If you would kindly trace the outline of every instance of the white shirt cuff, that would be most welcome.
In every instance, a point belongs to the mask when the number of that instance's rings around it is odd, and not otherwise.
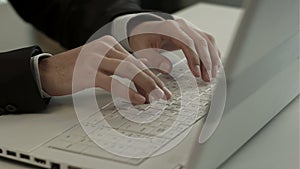
[[[129,44],[128,37],[129,37],[127,27],[128,22],[132,19],[136,17],[145,15],[154,17],[160,20],[165,20],[165,19],[157,15],[150,13],[137,13],[135,14],[129,14],[121,16],[118,17],[113,20],[112,24],[111,33],[114,38],[127,50],[130,52],[133,52]],[[147,21],[146,19],[145,21]]]
[[[39,90],[42,98],[50,98],[51,96],[45,92],[42,88],[40,77],[39,69],[38,65],[39,67],[39,60],[43,58],[52,57],[52,54],[47,53],[44,53],[37,55],[31,58],[31,63],[33,63],[34,73],[35,71],[35,77],[37,84]]]

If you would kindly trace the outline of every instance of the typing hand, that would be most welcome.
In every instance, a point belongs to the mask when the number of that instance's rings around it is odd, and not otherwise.
[[[151,67],[160,68],[164,72],[170,72],[172,69],[172,64],[168,59],[164,57],[159,54],[159,49],[170,51],[181,49],[188,61],[188,65],[194,76],[199,77],[201,76],[203,80],[209,82],[211,78],[216,76],[218,68],[220,64],[220,53],[215,42],[214,38],[210,35],[198,29],[194,26],[183,19],[179,18],[174,20],[156,21],[147,21],[140,24],[135,27],[131,32],[129,40],[129,44],[133,51],[139,51],[139,50],[152,48],[154,50],[144,50],[148,52],[137,56],[139,58],[146,58],[148,61],[144,63]]]
[[[40,76],[43,90],[52,96],[58,96],[71,94],[87,88],[99,87],[111,92],[115,95],[129,100],[134,104],[142,104],[152,99],[157,100],[161,98],[171,98],[171,93],[164,85],[142,62],[131,55],[117,43],[113,37],[109,36],[106,36],[80,47],[61,53],[49,58],[44,59],[39,63]],[[84,73],[80,75],[80,83],[76,85],[75,91],[72,91],[72,82],[75,65],[82,69]],[[111,77],[111,75],[115,75],[132,80],[137,89],[137,92],[124,85],[117,80]],[[95,84],[87,83],[86,79],[93,78],[95,79]]]

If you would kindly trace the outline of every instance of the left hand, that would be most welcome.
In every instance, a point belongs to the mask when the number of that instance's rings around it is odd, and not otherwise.
[[[138,25],[131,31],[131,35],[129,39],[129,44],[133,51],[137,51],[150,48],[153,49],[151,53],[141,55],[136,57],[145,58],[149,61],[147,64],[152,67],[160,68],[164,72],[170,73],[172,69],[172,63],[166,58],[159,54],[159,49],[167,50],[168,51],[172,51],[181,49],[187,59],[188,65],[190,69],[195,77],[199,77],[201,76],[204,81],[209,82],[212,78],[216,77],[217,71],[220,64],[220,53],[216,44],[215,40],[213,36],[200,30],[185,20],[181,18],[173,20],[155,21],[147,21],[142,23]],[[156,58],[152,59],[154,55]]]
[[[55,55],[55,56],[43,59],[39,64],[39,70],[42,87],[45,92],[52,96],[60,96],[67,95],[89,88],[98,87],[113,93],[112,94],[127,100],[134,104],[142,104],[161,99],[168,99],[171,97],[171,93],[165,86],[162,81],[153,74],[142,62],[131,55],[111,36],[104,36],[80,47]],[[112,77],[113,75],[128,79],[132,81],[137,89],[136,91],[120,82],[119,80]]]

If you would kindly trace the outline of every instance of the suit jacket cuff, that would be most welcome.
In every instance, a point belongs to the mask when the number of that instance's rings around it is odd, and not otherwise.
[[[31,113],[40,111],[44,109],[48,103],[50,99],[43,99],[40,94],[34,75],[34,69],[31,63],[31,57],[42,53],[42,50],[37,46],[33,46],[4,53],[0,53],[0,65],[1,69],[0,74],[0,94],[1,92],[0,101],[0,108],[2,111],[2,113]]]

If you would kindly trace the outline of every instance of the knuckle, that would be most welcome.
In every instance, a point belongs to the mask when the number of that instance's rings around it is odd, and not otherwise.
[[[122,73],[128,72],[130,76],[131,75],[138,73],[135,65],[128,61],[124,61],[123,63],[124,65],[123,70],[124,72]]]
[[[194,42],[191,38],[187,37],[183,40],[183,41],[186,46],[190,48],[195,46]]]
[[[215,39],[214,36],[213,36],[210,34],[206,34],[207,38],[213,43],[215,43]]]
[[[204,47],[208,46],[208,45],[207,41],[203,38],[202,38],[198,40],[199,45],[203,46]]]
[[[104,41],[115,41],[114,37],[109,35],[106,35],[100,38],[101,39]]]
[[[179,18],[175,20],[178,21],[180,23],[185,23],[185,19],[181,18]]]
[[[141,65],[141,61],[134,59],[128,59],[129,61],[130,62],[136,66],[140,68],[142,64]]]
[[[136,66],[133,64],[129,61],[124,61],[124,65],[129,68],[134,68]]]
[[[171,26],[177,28],[178,27],[177,23],[173,20],[166,20],[163,22],[163,26],[166,27],[170,27]]]
[[[112,47],[107,43],[107,41],[100,39],[97,41],[97,49],[95,46],[95,50],[103,52],[102,51],[108,50]]]

